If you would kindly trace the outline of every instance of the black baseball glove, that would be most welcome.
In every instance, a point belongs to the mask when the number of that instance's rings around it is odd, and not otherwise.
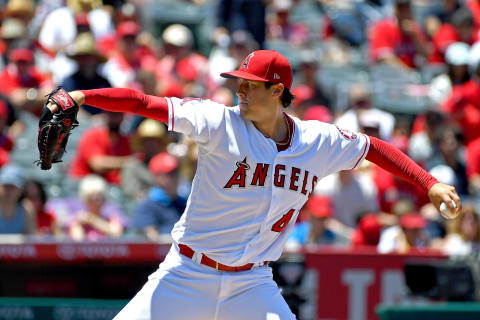
[[[36,160],[36,164],[40,166],[42,170],[50,170],[52,163],[61,162],[68,140],[71,130],[78,126],[77,115],[79,107],[73,98],[61,87],[58,87],[47,95],[40,117],[38,135],[38,147],[40,156],[40,160]],[[46,106],[50,102],[58,105],[58,110],[54,113]]]

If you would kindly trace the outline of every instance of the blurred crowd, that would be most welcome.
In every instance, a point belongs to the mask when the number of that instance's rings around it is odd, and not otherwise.
[[[442,182],[454,185],[464,201],[463,213],[456,220],[446,221],[429,202],[426,194],[366,160],[356,171],[343,171],[325,178],[305,206],[287,243],[287,250],[298,250],[305,246],[334,245],[375,248],[382,253],[434,249],[450,254],[469,254],[480,249],[480,41],[480,1],[476,0],[315,0],[198,0],[194,1],[142,0],[0,0],[0,234],[23,234],[61,237],[81,241],[142,235],[154,242],[169,232],[185,208],[196,166],[197,148],[187,137],[171,132],[162,123],[134,115],[102,111],[90,106],[83,106],[78,116],[81,127],[73,131],[64,162],[55,165],[55,170],[43,172],[32,163],[37,158],[36,129],[45,94],[60,84],[67,90],[113,87],[128,87],[152,95],[211,99],[229,106],[236,105],[236,81],[219,77],[220,72],[234,70],[248,53],[257,49],[276,49],[289,58],[294,69],[293,104],[286,112],[302,119],[334,123],[343,128],[377,137],[393,144]],[[196,12],[196,19],[186,16]]]

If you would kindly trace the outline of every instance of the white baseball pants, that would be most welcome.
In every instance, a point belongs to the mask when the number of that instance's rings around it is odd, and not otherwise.
[[[234,272],[224,272],[199,264],[179,253],[177,247],[173,245],[164,262],[160,264],[159,269],[150,276],[148,281],[132,300],[121,310],[114,320],[244,320],[285,320],[296,319],[281,295],[281,291],[273,280],[271,268],[267,266],[256,267],[248,271]]]

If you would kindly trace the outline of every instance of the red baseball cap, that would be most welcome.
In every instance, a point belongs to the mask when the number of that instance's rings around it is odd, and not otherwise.
[[[400,217],[400,226],[407,229],[421,229],[425,227],[426,225],[426,219],[418,213],[408,213]]]
[[[314,89],[307,85],[302,84],[295,87],[291,90],[291,92],[295,97],[294,101],[293,102],[295,106],[302,104],[305,101],[310,99],[314,97],[315,91],[314,93]]]
[[[34,58],[34,55],[32,50],[30,49],[24,48],[20,48],[18,49],[14,49],[10,52],[9,57],[10,61],[15,62],[25,61],[26,62],[32,62]]]
[[[161,152],[152,158],[149,163],[149,169],[152,174],[166,174],[171,172],[177,168],[179,164],[179,163],[178,159],[174,156],[166,152]]]
[[[313,195],[308,201],[306,205],[306,209],[310,212],[313,217],[322,218],[326,218],[331,217],[333,212],[332,203],[331,199],[327,196],[325,196]]]
[[[242,62],[239,69],[235,71],[221,73],[220,75],[225,78],[239,78],[256,81],[278,83],[282,83],[286,88],[290,89],[292,84],[293,76],[293,72],[289,61],[282,55],[276,51],[272,50],[258,50],[249,54]]]
[[[125,21],[127,22],[123,22],[119,25],[118,26],[116,30],[117,36],[118,38],[122,38],[126,36],[137,36],[140,32],[141,28],[140,27],[136,22],[130,21]]]
[[[325,106],[320,105],[316,105],[309,107],[309,109],[303,114],[303,120],[317,120],[322,122],[331,123],[333,118],[332,117],[331,112]]]

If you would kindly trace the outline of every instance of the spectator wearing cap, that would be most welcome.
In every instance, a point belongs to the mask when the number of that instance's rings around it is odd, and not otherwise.
[[[12,150],[14,146],[14,142],[7,133],[6,130],[9,112],[7,105],[3,100],[0,100],[0,168],[9,162],[9,154]]]
[[[141,29],[140,25],[134,21],[125,21],[118,25],[116,31],[116,42],[114,50],[108,53],[109,58],[102,71],[110,82],[115,87],[127,87],[139,90],[144,90],[140,78],[140,74],[144,71],[154,72],[156,61],[153,51],[140,43]]]
[[[378,218],[378,215],[373,213],[369,213],[361,217],[358,224],[352,235],[351,244],[353,248],[370,247],[374,247],[374,248],[378,245],[382,228]]]
[[[87,14],[87,20],[96,41],[114,32],[114,30],[111,16],[106,10],[102,8],[101,0],[67,0],[66,5],[52,11],[46,17],[39,32],[39,42],[45,47],[53,51],[66,50],[75,40],[78,32],[77,31],[76,15],[83,13]]]
[[[44,100],[44,96],[50,92],[53,88],[53,82],[50,76],[38,70],[35,65],[33,45],[29,40],[19,40],[11,44],[8,55],[9,62],[4,70],[0,74],[0,92],[8,97],[14,107],[19,110],[25,110],[30,111],[39,116]]]
[[[391,113],[372,107],[372,101],[371,92],[367,85],[362,83],[353,83],[348,92],[348,109],[343,114],[339,116],[335,122],[339,127],[353,131],[358,132],[364,127],[370,126],[378,127],[378,137],[385,141],[390,141],[395,124],[395,118]]]
[[[158,84],[158,95],[163,96],[192,97],[203,97],[212,91],[214,87],[214,82],[209,78],[208,62],[207,58],[194,50],[194,39],[192,31],[184,25],[178,24],[172,24],[165,29],[162,34],[162,38],[165,48],[165,55],[158,63],[156,69],[156,73]]]
[[[78,35],[68,53],[69,57],[77,63],[77,70],[71,75],[64,79],[61,85],[66,91],[73,91],[81,88],[92,89],[111,87],[110,82],[99,73],[99,69],[104,62],[106,62],[106,58],[99,53],[96,48],[94,39],[92,34],[88,32],[85,32]],[[101,113],[99,109],[89,106],[85,106],[80,110],[84,110],[91,114],[96,114]]]
[[[154,183],[153,177],[148,168],[148,164],[155,155],[166,150],[166,146],[168,142],[167,131],[164,124],[152,119],[147,118],[141,122],[136,131],[136,135],[132,139],[136,153],[132,160],[126,164],[121,173],[121,183],[122,189],[126,195],[137,200],[143,200]]]
[[[376,250],[380,253],[400,253],[405,254],[414,250],[420,250],[424,249],[428,246],[429,242],[428,236],[424,229],[427,222],[425,218],[417,212],[407,213],[401,216],[399,220],[399,225],[393,226],[384,230],[381,234],[379,243]]]
[[[12,43],[16,41],[25,37],[26,35],[26,28],[20,19],[7,18],[3,20],[1,25],[0,32],[0,43],[1,65],[1,70],[5,67],[8,62],[8,49],[12,47]]]
[[[461,7],[454,12],[449,23],[444,23],[435,34],[432,40],[434,49],[429,59],[429,63],[443,63],[447,48],[452,44],[456,42],[466,43],[469,47],[478,40],[478,30],[475,30],[473,16],[470,10],[465,7]]]
[[[49,59],[48,67],[53,76],[55,83],[60,84],[64,79],[75,71],[75,64],[65,53],[74,42],[78,34],[87,30],[93,33],[96,42],[114,33],[114,29],[111,15],[102,6],[102,0],[68,0],[60,7],[53,10],[46,16],[41,25],[38,37],[38,41],[41,46],[51,52],[54,57]]]
[[[78,196],[83,205],[82,209],[74,214],[76,215],[68,222],[68,233],[73,240],[80,241],[87,240],[94,241],[103,239],[107,237],[117,237],[122,235],[126,222],[121,215],[116,212],[106,211],[106,196],[108,192],[108,184],[104,179],[97,175],[87,175],[80,181],[78,192]]]
[[[30,23],[35,13],[35,4],[34,0],[9,0],[6,7],[5,14],[6,17],[20,20],[24,26],[29,26]]]
[[[430,83],[428,95],[432,103],[434,108],[438,108],[448,97],[451,93],[454,87],[461,85],[470,80],[470,75],[468,71],[469,57],[470,46],[463,42],[456,42],[449,44],[445,52],[445,62],[447,66],[447,72],[436,76]]]
[[[294,4],[292,0],[274,0],[270,5],[273,12],[267,19],[267,40],[277,40],[286,41],[293,44],[293,45],[300,46],[304,45],[308,40],[309,32],[308,28],[302,23],[293,23],[290,18],[290,14],[288,14],[294,10]]]
[[[287,241],[286,248],[292,250],[297,249],[305,245],[327,245],[346,244],[348,243],[348,239],[339,234],[336,233],[329,228],[329,224],[333,214],[333,205],[331,199],[326,196],[313,195],[307,202],[303,209],[302,215],[307,215],[310,219],[299,223],[295,226]]]
[[[138,205],[134,212],[134,227],[141,233],[145,235],[152,241],[159,241],[160,234],[168,234],[180,217],[184,210],[186,205],[186,199],[179,196],[177,191],[179,178],[179,159],[176,157],[166,152],[161,152],[152,159],[149,164],[149,169],[154,179],[155,184],[150,190],[147,198]]]
[[[423,33],[421,28],[413,18],[412,13],[410,0],[395,0],[394,13],[394,18],[387,18],[373,25],[368,36],[370,44],[370,59],[375,63],[383,62],[397,66],[409,68],[416,68],[416,57],[420,56],[427,59],[430,54],[426,41],[426,37]]]
[[[105,120],[105,125],[89,129],[83,133],[78,144],[77,152],[70,168],[70,175],[75,179],[79,179],[84,177],[89,174],[96,174],[102,176],[108,183],[116,185],[120,184],[121,176],[120,174],[122,169],[131,159],[132,152],[130,145],[130,137],[124,134],[120,131],[120,127],[124,118],[124,114],[116,112],[104,112],[102,114]]]
[[[447,113],[448,117],[461,128],[464,135],[464,143],[468,146],[470,142],[471,142],[480,136],[480,65],[480,43],[476,43],[471,47],[469,55],[469,69],[472,79],[461,85],[454,87],[451,93],[440,107],[441,110]]]
[[[25,181],[25,176],[21,168],[12,164],[8,164],[0,169],[0,234],[33,234],[36,228],[34,211],[27,205],[20,201]]]

